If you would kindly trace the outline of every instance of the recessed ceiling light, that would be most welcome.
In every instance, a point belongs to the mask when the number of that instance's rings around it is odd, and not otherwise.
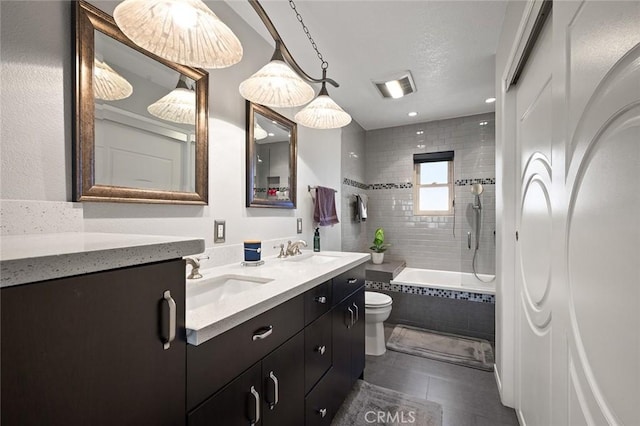
[[[270,132],[269,134],[268,132],[268,136],[272,137],[276,135],[275,134]]]
[[[485,103],[494,103],[496,100],[496,98],[494,97],[490,97],[485,100]]]
[[[413,117],[417,116],[418,113],[414,111],[410,112],[408,114],[409,117]]]

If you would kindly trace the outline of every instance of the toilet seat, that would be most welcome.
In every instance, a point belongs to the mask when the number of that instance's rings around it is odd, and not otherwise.
[[[369,291],[365,291],[365,308],[369,307],[372,308],[377,308],[386,307],[392,305],[392,298],[385,294],[374,292]]]

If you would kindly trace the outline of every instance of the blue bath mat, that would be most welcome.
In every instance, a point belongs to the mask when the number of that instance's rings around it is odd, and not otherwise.
[[[487,340],[438,332],[397,324],[387,342],[387,348],[395,351],[436,360],[447,362],[488,371],[494,371],[494,358],[491,345]]]

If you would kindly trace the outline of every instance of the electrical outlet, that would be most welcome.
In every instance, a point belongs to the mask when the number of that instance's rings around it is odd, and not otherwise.
[[[223,243],[225,242],[226,232],[226,222],[223,220],[215,220],[214,223],[214,243]]]
[[[297,233],[300,234],[302,233],[302,218],[297,218]]]

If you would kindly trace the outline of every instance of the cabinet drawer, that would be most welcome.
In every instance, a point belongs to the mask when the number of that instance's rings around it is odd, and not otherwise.
[[[332,318],[330,312],[321,317],[305,328],[305,394],[308,393],[321,377],[325,374],[332,364],[332,352],[333,348],[332,341]]]
[[[333,300],[332,307],[338,304],[343,300],[365,284],[365,265],[363,264],[333,278]]]
[[[336,377],[333,373],[333,369],[331,369],[305,398],[305,426],[329,426],[343,399],[338,399],[335,386],[337,386]]]
[[[187,407],[190,411],[198,404],[224,386],[243,371],[279,346],[303,328],[304,324],[304,295],[300,295],[198,346],[187,345]],[[259,334],[267,334],[263,339],[253,337]]]
[[[332,284],[331,280],[319,285],[305,293],[305,325],[309,324],[329,310],[332,304],[331,302]]]

